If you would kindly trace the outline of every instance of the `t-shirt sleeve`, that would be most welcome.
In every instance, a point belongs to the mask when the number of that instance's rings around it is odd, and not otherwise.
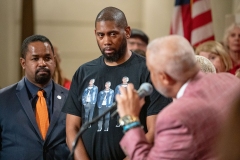
[[[78,86],[78,80],[77,71],[73,77],[71,85],[68,96],[64,105],[62,111],[63,112],[74,115],[81,117],[81,106],[80,102],[81,103],[78,97],[79,97],[78,88],[79,84]]]
[[[149,103],[145,105],[148,105],[147,110],[147,116],[154,115],[158,114],[161,110],[173,101],[172,98],[167,98],[158,92],[154,87],[153,85],[153,91],[151,95],[147,97],[146,98],[146,103]],[[149,74],[148,78],[148,82],[152,84],[149,76],[151,75]]]
[[[150,103],[147,109],[147,116],[154,115],[158,114],[162,109],[172,102],[172,98],[167,98],[162,95],[157,91],[156,91],[154,87],[152,94],[148,97],[150,101],[149,103]]]

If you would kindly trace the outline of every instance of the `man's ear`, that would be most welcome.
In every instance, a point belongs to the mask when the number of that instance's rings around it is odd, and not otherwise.
[[[21,57],[20,59],[20,63],[23,69],[24,70],[25,70],[25,66],[26,64],[25,59]]]
[[[131,34],[131,30],[130,26],[127,26],[125,29],[125,35],[127,39],[130,38]]]
[[[160,73],[161,75],[160,74],[163,83],[166,85],[172,85],[176,83],[176,82],[171,76],[164,72]]]

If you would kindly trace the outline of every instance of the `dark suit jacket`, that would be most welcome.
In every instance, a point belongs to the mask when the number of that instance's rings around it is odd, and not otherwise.
[[[54,109],[45,142],[42,138],[35,119],[35,115],[32,108],[24,81],[23,79],[17,83],[7,87],[0,90],[0,159],[3,160],[57,160],[66,160],[68,156],[69,152],[66,144],[65,123],[66,115],[61,110],[65,102],[68,92],[66,89],[55,83],[53,83],[53,107]]]
[[[127,131],[121,142],[121,146],[130,158],[134,160],[202,160],[212,160],[217,158],[215,145],[221,126],[225,120],[230,108],[230,104],[232,103],[234,98],[240,87],[240,80],[234,76],[228,73],[206,74],[199,72],[188,84],[184,92],[183,96],[175,100],[161,111],[158,115],[156,122],[154,140],[154,145],[147,143],[144,133],[140,127],[131,129],[132,130]]]

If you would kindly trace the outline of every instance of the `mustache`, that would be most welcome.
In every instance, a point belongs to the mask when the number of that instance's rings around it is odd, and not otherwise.
[[[37,68],[36,73],[37,73],[41,71],[50,73],[50,70],[48,68],[42,67],[38,69]]]
[[[114,50],[115,52],[115,49],[110,47],[106,47],[102,49],[105,53],[106,50]]]

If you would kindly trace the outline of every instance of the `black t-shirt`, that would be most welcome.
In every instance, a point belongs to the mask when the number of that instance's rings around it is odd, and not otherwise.
[[[91,118],[91,105],[94,106],[93,118],[101,114],[104,109],[112,105],[115,100],[115,96],[118,92],[118,86],[121,85],[126,86],[126,83],[133,83],[135,88],[138,89],[143,82],[150,82],[150,74],[146,66],[145,58],[134,53],[133,53],[131,57],[123,64],[116,66],[108,66],[106,65],[102,56],[79,67],[73,77],[71,87],[64,107],[63,112],[81,117],[83,123]],[[122,160],[125,156],[119,144],[120,141],[123,136],[122,127],[119,127],[118,120],[118,116],[116,116],[112,119],[109,119],[109,114],[103,118],[101,123],[94,124],[83,133],[82,138],[85,148],[91,160]],[[154,89],[153,93],[149,96],[145,97],[146,102],[140,113],[140,119],[141,123],[144,127],[144,130],[147,131],[146,126],[146,116],[155,115],[162,109],[172,101],[172,99],[166,98],[160,94]],[[98,128],[102,125],[103,129]]]

